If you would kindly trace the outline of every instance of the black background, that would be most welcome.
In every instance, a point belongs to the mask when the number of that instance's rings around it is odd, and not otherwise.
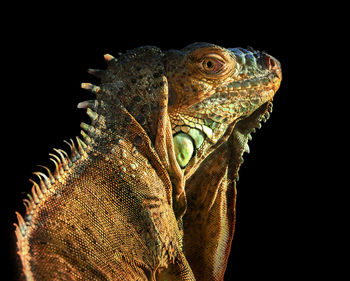
[[[284,280],[288,278],[309,277],[324,273],[326,269],[312,263],[324,253],[325,247],[319,236],[323,228],[323,222],[330,221],[320,198],[326,190],[315,181],[320,177],[320,171],[313,170],[318,154],[312,151],[310,141],[317,126],[317,115],[310,113],[310,107],[316,102],[315,93],[309,86],[313,78],[312,71],[319,66],[311,65],[315,48],[324,38],[324,29],[321,21],[309,18],[310,9],[298,9],[293,6],[287,6],[274,10],[270,4],[237,6],[233,5],[208,6],[192,9],[186,6],[177,7],[160,5],[157,11],[149,11],[132,4],[129,8],[108,6],[99,7],[83,5],[75,9],[69,6],[36,7],[32,5],[3,9],[11,15],[3,28],[2,40],[3,50],[1,55],[3,68],[1,105],[2,131],[2,152],[4,167],[2,177],[1,219],[2,263],[4,280],[18,280],[14,230],[13,224],[16,220],[15,211],[25,212],[22,200],[31,187],[29,181],[38,164],[52,167],[48,154],[55,148],[69,149],[63,142],[79,134],[81,121],[88,121],[84,111],[76,108],[78,102],[93,98],[91,94],[79,88],[81,82],[99,83],[85,71],[89,68],[105,68],[103,53],[115,54],[143,45],[155,45],[165,50],[171,48],[178,49],[197,41],[209,42],[226,47],[251,47],[268,52],[281,62],[283,74],[282,86],[275,97],[273,113],[267,123],[253,135],[253,139],[249,144],[252,152],[245,156],[245,162],[241,168],[238,188],[236,229],[226,276],[227,280],[253,280],[265,278],[269,280]]]

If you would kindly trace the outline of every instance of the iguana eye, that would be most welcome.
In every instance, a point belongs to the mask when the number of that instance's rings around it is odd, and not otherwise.
[[[201,65],[202,68],[206,73],[211,74],[216,74],[220,72],[225,64],[225,63],[221,58],[220,56],[213,54],[214,55],[207,56],[202,60]]]

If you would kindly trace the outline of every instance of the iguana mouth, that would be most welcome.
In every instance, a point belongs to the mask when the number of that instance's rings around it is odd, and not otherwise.
[[[241,142],[236,145],[241,145],[242,154],[245,152],[249,153],[250,149],[248,143],[252,138],[251,134],[256,132],[256,129],[261,129],[262,125],[262,122],[267,122],[271,115],[273,106],[272,100],[264,103],[248,116],[244,116],[239,120],[235,126],[234,130],[242,135]]]
[[[255,132],[255,129],[260,129],[261,127],[261,122],[265,122],[269,119],[272,112],[273,105],[272,100],[266,102],[260,106],[254,111],[249,115],[245,116],[243,116],[237,124],[242,126],[242,125],[246,127],[246,130],[250,130],[250,132]]]

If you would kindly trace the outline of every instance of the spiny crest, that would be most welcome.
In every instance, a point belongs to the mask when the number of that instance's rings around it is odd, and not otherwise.
[[[39,171],[32,173],[38,178],[37,181],[30,179],[28,180],[33,184],[31,191],[23,201],[26,210],[24,219],[20,213],[16,212],[18,223],[13,224],[16,228],[15,232],[18,240],[22,237],[26,236],[27,228],[30,224],[31,219],[38,204],[45,199],[45,194],[52,191],[52,187],[57,181],[62,183],[64,174],[71,168],[76,161],[87,155],[87,145],[78,137],[76,137],[76,145],[71,138],[70,142],[64,141],[70,147],[71,153],[70,157],[63,149],[54,149],[55,153],[48,153],[52,158],[49,159],[55,164],[55,169],[52,173],[47,166],[37,165],[47,171],[46,174]]]
[[[55,153],[48,153],[52,157],[48,158],[54,163],[55,168],[53,172],[45,166],[39,165],[37,166],[46,170],[46,174],[39,171],[33,173],[37,178],[37,182],[30,178],[29,181],[33,184],[31,191],[23,201],[26,210],[24,218],[17,211],[16,213],[18,224],[14,224],[18,243],[20,243],[22,237],[26,236],[27,228],[30,224],[31,219],[38,204],[45,199],[45,194],[52,191],[53,187],[56,182],[63,182],[63,178],[66,172],[81,158],[87,156],[87,151],[90,145],[94,144],[97,137],[101,135],[101,132],[99,128],[103,127],[104,121],[104,117],[93,110],[103,107],[103,101],[93,100],[89,100],[78,103],[78,108],[83,108],[87,109],[87,114],[90,118],[92,122],[91,126],[83,122],[79,125],[83,130],[81,131],[82,141],[78,136],[75,143],[71,138],[69,142],[65,140],[64,141],[70,148],[70,156],[64,150],[54,148]],[[99,94],[101,91],[101,87],[88,83],[82,83],[81,87],[95,94]],[[106,71],[97,69],[89,69],[88,72],[93,75],[101,79],[106,75]],[[113,67],[117,63],[117,59],[107,53],[104,57],[109,66]]]
[[[81,83],[81,88],[88,90],[93,93],[96,94],[98,94],[101,90],[102,89],[98,86],[94,85],[90,83]]]
[[[107,63],[107,64],[112,66],[116,64],[117,63],[117,59],[111,55],[109,54],[105,54],[104,57]]]
[[[104,54],[104,58],[107,63],[107,69],[93,69],[91,68],[87,70],[88,73],[94,76],[99,79],[103,82],[102,85],[105,84],[113,83],[115,87],[119,86],[117,82],[116,84],[115,77],[115,70],[118,64],[118,59],[113,56],[109,54]],[[97,95],[97,96],[101,96],[104,94],[106,94],[100,86],[94,85],[90,83],[85,82],[81,83],[81,88],[82,88],[91,92]],[[81,103],[79,108],[85,108],[86,104]],[[123,55],[120,52],[119,55]]]
[[[92,75],[100,79],[102,79],[105,75],[105,70],[97,69],[88,69],[87,72]]]
[[[93,69],[91,68],[87,70],[88,73],[100,79],[105,78],[108,71],[108,70],[97,69]],[[118,61],[116,58],[109,54],[105,54],[104,57],[104,58],[107,63],[108,67],[113,67],[117,65],[117,61]],[[83,83],[82,82],[81,87],[90,91],[97,94],[99,91],[100,90],[99,87],[89,83]]]

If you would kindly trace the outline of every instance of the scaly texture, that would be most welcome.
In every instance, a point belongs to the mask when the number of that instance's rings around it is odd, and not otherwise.
[[[155,47],[147,46],[128,51],[117,59],[110,55],[105,55],[108,66],[106,70],[89,69],[90,73],[102,79],[99,86],[83,82],[82,87],[96,94],[96,100],[79,103],[78,108],[85,108],[92,121],[90,125],[82,123],[82,137],[66,143],[71,147],[71,155],[60,149],[55,149],[56,154],[50,154],[56,167],[54,173],[44,166],[46,173],[36,172],[39,182],[33,181],[32,191],[24,201],[26,212],[24,218],[17,212],[16,232],[18,252],[22,261],[24,274],[28,280],[223,280],[233,235],[235,216],[236,182],[243,153],[250,151],[247,143],[255,129],[261,127],[260,122],[267,119],[272,109],[272,99],[280,85],[281,71],[279,62],[265,53],[241,48],[226,49],[209,43],[194,43],[181,50],[171,50],[164,52]]]

